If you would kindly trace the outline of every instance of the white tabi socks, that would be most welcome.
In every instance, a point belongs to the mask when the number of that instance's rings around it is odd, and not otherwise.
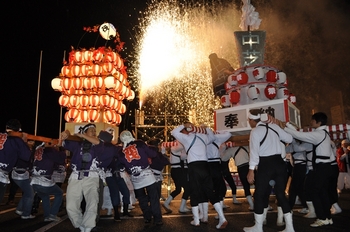
[[[263,232],[263,225],[264,215],[262,214],[255,214],[254,212],[255,224],[253,227],[245,227],[242,229],[246,232]]]
[[[292,215],[291,213],[287,213],[283,215],[284,217],[284,219],[286,223],[285,223],[286,225],[285,230],[281,231],[284,232],[295,232],[294,229],[293,224]]]
[[[281,207],[279,205],[277,208],[277,220],[276,225],[278,226],[282,226],[286,223],[283,222],[283,215],[284,217],[283,212],[283,211]]]
[[[222,205],[221,206],[220,202],[218,202],[214,204],[214,207],[219,216],[219,224],[217,225],[216,226],[217,229],[222,229],[226,228],[226,227],[228,223],[224,215]]]

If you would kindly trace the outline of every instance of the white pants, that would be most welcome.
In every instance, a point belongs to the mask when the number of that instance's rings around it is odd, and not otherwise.
[[[97,213],[99,200],[99,177],[85,177],[81,180],[77,180],[72,178],[69,178],[66,196],[66,208],[68,216],[72,223],[75,228],[79,228],[80,226],[86,228],[95,228],[96,224]],[[81,202],[84,196],[86,203],[86,208],[83,216],[81,209]]]

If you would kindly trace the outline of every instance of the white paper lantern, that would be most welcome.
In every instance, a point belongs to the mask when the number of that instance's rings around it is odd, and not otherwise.
[[[229,95],[225,95],[221,96],[221,105],[224,107],[230,107],[231,105],[230,99]]]
[[[249,86],[249,87],[247,91],[248,97],[252,100],[257,100],[259,96],[260,92],[258,88],[254,85],[253,85]]]
[[[287,78],[285,73],[280,71],[280,72],[277,73],[278,79],[277,77],[277,82],[280,84],[284,84],[285,83]]]
[[[116,35],[116,30],[114,26],[110,23],[103,23],[99,28],[99,32],[102,37],[103,38],[107,40],[109,40],[113,39]]]
[[[277,92],[277,98],[280,99],[285,99],[289,97],[289,91],[285,86],[281,86],[281,88],[280,86]]]

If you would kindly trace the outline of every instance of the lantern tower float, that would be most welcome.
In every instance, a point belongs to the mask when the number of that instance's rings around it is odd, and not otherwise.
[[[214,126],[216,131],[230,131],[236,138],[231,138],[232,140],[243,139],[248,139],[248,136],[236,136],[239,135],[248,135],[251,129],[247,121],[249,110],[255,108],[260,108],[267,114],[281,121],[289,122],[299,128],[301,127],[300,116],[300,112],[295,105],[296,97],[288,89],[288,83],[287,76],[284,72],[277,68],[272,66],[263,64],[264,60],[265,31],[252,31],[259,27],[261,21],[258,14],[248,0],[244,0],[242,10],[242,20],[240,26],[243,31],[235,31],[235,35],[240,64],[241,67],[228,76],[225,85],[226,94],[221,97],[221,104],[225,108],[214,110]],[[350,125],[346,124],[339,124],[326,127],[333,140],[341,140],[346,138],[350,138]],[[305,131],[313,131],[310,128]]]
[[[109,23],[105,23],[99,26],[84,28],[87,32],[99,32],[102,37],[106,40],[113,40],[117,45],[115,50],[110,47],[102,47],[86,49],[73,49],[69,54],[68,62],[65,61],[58,78],[57,77],[52,80],[52,88],[62,94],[58,100],[61,107],[65,107],[67,111],[64,116],[66,123],[66,128],[72,133],[76,132],[80,126],[91,122],[96,124],[98,134],[100,130],[107,130],[115,135],[112,140],[117,141],[118,130],[117,126],[122,122],[122,116],[126,111],[126,107],[123,101],[125,99],[130,101],[134,99],[135,95],[128,82],[126,68],[123,60],[118,53],[122,48],[122,42],[120,42],[119,35],[113,25]]]
[[[259,15],[249,1],[243,1],[242,14],[242,19],[240,27],[243,31],[237,31],[234,33],[239,57],[240,67],[227,77],[227,80],[224,86],[226,94],[221,97],[221,104],[225,108],[214,110],[214,126],[216,131],[230,131],[234,135],[248,135],[251,129],[247,121],[249,110],[255,108],[261,108],[266,113],[282,121],[290,122],[299,127],[301,126],[300,119],[300,112],[294,104],[297,98],[288,90],[287,77],[285,73],[277,68],[269,65],[264,65],[265,40],[266,32],[257,30],[261,22]]]

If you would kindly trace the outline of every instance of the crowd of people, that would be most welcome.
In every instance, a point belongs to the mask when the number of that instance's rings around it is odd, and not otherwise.
[[[69,218],[73,226],[83,232],[88,232],[95,228],[100,216],[103,201],[105,200],[104,191],[108,187],[108,194],[114,214],[114,219],[117,223],[124,217],[134,217],[129,211],[133,196],[137,199],[146,226],[152,223],[160,227],[163,223],[161,207],[169,214],[173,212],[170,202],[182,192],[179,212],[184,214],[192,212],[193,218],[189,225],[196,226],[208,223],[208,208],[210,202],[217,213],[217,229],[225,229],[229,223],[224,214],[224,201],[228,184],[232,191],[232,204],[241,204],[236,195],[237,188],[228,167],[230,159],[234,160],[250,211],[254,211],[255,224],[250,227],[243,227],[244,231],[257,232],[263,231],[269,206],[269,198],[273,188],[278,208],[277,226],[285,225],[285,232],[294,232],[292,212],[296,199],[300,200],[302,207],[299,211],[304,217],[317,219],[309,226],[316,227],[333,224],[331,215],[343,212],[338,203],[338,194],[344,189],[350,189],[349,160],[349,140],[344,139],[338,149],[326,130],[327,116],[321,112],[312,115],[310,125],[314,130],[310,132],[301,132],[289,123],[274,124],[261,121],[260,117],[262,113],[260,109],[251,109],[247,120],[251,128],[249,146],[234,146],[229,142],[232,136],[230,132],[217,132],[204,125],[197,131],[192,130],[197,126],[187,121],[170,131],[175,140],[168,147],[158,139],[147,141],[137,140],[130,131],[122,131],[119,136],[120,143],[114,144],[113,135],[103,130],[97,133],[95,124],[89,123],[81,127],[79,133],[74,133],[75,139],[71,139],[71,133],[68,129],[62,132],[58,144],[28,141],[26,133],[21,132],[21,123],[15,119],[8,121],[5,132],[0,133],[0,200],[2,200],[8,184],[19,187],[23,193],[15,211],[23,220],[35,218],[40,199],[44,214],[43,220],[48,222],[61,220],[57,215],[63,207],[63,191],[61,187],[66,177],[67,154],[70,155],[71,173],[67,180],[66,201],[65,207]],[[161,190],[165,166],[170,166],[170,172],[175,188],[163,202]],[[255,185],[253,195],[251,185]],[[51,204],[50,198],[53,194],[54,198]],[[186,206],[188,199],[191,207]]]

